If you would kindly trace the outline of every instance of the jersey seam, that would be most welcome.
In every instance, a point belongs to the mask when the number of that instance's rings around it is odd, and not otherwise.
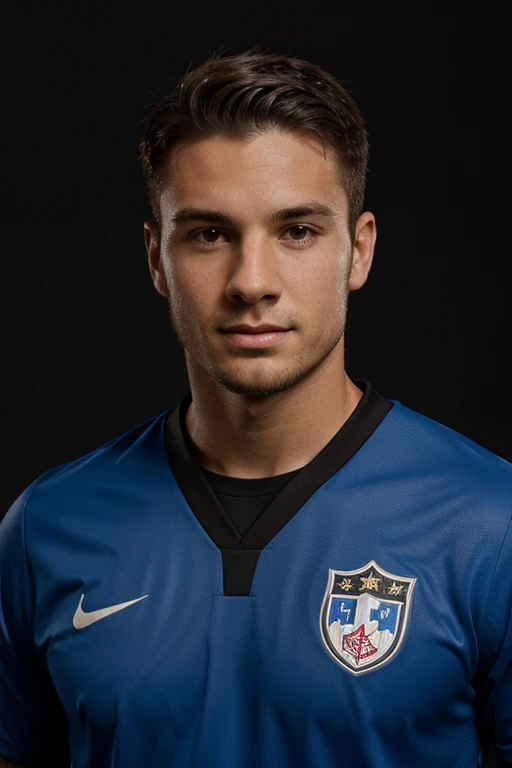
[[[32,497],[33,493],[42,480],[52,470],[49,470],[34,481],[24,501],[22,511],[22,545],[31,584],[33,597],[33,605],[31,614],[32,632],[32,637],[35,630],[35,620],[37,585],[33,566],[30,557],[29,553],[27,531],[26,532],[28,511],[27,506],[29,501]],[[33,651],[39,659],[39,656],[35,643],[33,643]]]
[[[465,435],[462,435],[463,440],[461,442],[465,447],[478,457],[481,461],[485,461],[486,464],[495,471],[499,472],[502,468],[512,474],[512,464],[500,456],[489,451],[479,444],[473,445],[474,441]]]
[[[493,571],[488,592],[481,615],[476,628],[476,634],[478,638],[483,620],[487,610],[498,568],[504,550],[507,537],[512,525],[512,513],[506,528]]]

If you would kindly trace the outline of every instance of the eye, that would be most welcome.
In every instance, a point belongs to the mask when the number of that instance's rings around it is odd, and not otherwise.
[[[299,244],[306,244],[310,242],[314,237],[317,233],[311,228],[309,226],[297,224],[298,225],[293,225],[287,228],[286,232],[291,233],[291,242]],[[305,237],[309,233],[310,237]]]
[[[218,241],[218,236],[222,233],[216,228],[211,227],[194,232],[191,236],[193,241],[197,242],[203,245],[215,245]],[[201,235],[205,239],[198,239]]]

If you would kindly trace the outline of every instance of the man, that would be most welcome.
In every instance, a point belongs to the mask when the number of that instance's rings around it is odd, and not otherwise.
[[[362,210],[368,147],[363,122],[351,98],[331,75],[303,60],[251,51],[239,56],[213,57],[186,76],[148,117],[140,147],[154,219],[145,223],[145,238],[153,284],[168,300],[174,329],[184,348],[191,391],[177,407],[148,421],[83,458],[45,473],[22,494],[1,525],[0,751],[6,764],[138,767],[216,767],[477,768],[493,743],[504,765],[512,765],[512,477],[510,465],[456,433],[376,394],[367,382],[352,382],[344,370],[343,340],[348,293],[364,285],[372,262],[376,233],[374,215]]]

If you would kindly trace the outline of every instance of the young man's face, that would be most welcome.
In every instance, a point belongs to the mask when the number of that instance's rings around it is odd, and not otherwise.
[[[152,276],[158,291],[169,298],[171,316],[176,334],[185,349],[187,365],[230,391],[253,396],[273,394],[292,387],[335,356],[343,369],[343,343],[348,291],[358,289],[365,281],[370,267],[375,237],[374,217],[367,212],[359,218],[353,247],[348,230],[348,199],[340,183],[334,154],[317,140],[285,132],[267,132],[249,141],[222,136],[178,145],[161,171],[163,182],[160,203],[162,225],[160,238],[153,224],[145,223],[145,236]],[[279,336],[228,335],[224,330],[242,324],[254,327],[270,323],[286,330]],[[316,209],[300,213],[297,208]]]

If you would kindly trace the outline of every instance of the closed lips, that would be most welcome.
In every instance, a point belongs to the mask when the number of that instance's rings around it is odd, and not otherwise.
[[[270,332],[284,332],[290,330],[287,328],[270,325],[264,325],[255,327],[246,325],[239,325],[231,327],[225,329],[221,329],[222,332],[227,333],[247,333],[256,334]]]

